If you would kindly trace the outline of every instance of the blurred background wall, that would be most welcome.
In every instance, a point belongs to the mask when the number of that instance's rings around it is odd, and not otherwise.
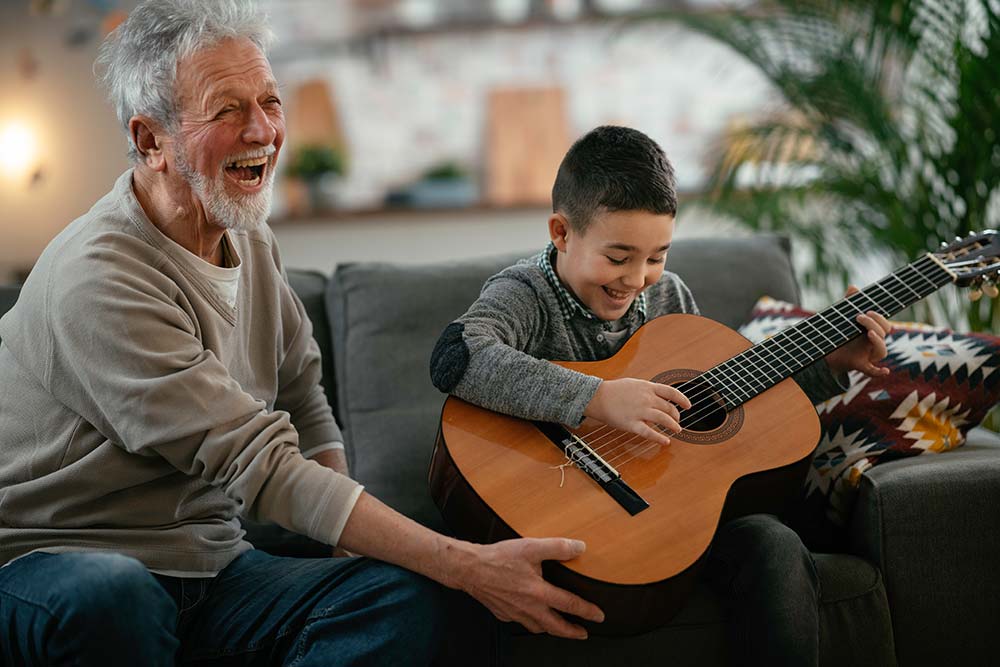
[[[263,0],[278,37],[270,57],[283,91],[289,137],[280,167],[299,178],[279,180],[272,223],[289,265],[329,270],[338,262],[361,260],[428,261],[536,248],[546,240],[544,221],[555,165],[572,140],[600,123],[628,124],[645,131],[663,145],[676,166],[681,192],[696,192],[705,178],[704,148],[735,117],[766,105],[769,91],[763,78],[724,47],[668,22],[629,24],[628,17],[651,7],[641,0],[573,1],[472,0],[468,2],[416,0]],[[23,277],[47,242],[105,193],[125,167],[125,139],[91,69],[101,40],[135,4],[126,0],[5,0],[0,6],[0,280]],[[334,149],[335,168],[318,174],[299,164],[317,147]],[[681,212],[681,234],[713,234],[715,222],[686,220]]]

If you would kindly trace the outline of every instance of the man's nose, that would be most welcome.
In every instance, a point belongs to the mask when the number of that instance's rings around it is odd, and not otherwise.
[[[270,118],[259,105],[255,104],[250,107],[248,120],[242,134],[243,141],[247,143],[253,143],[263,145],[270,145],[274,140],[277,134],[277,131]]]

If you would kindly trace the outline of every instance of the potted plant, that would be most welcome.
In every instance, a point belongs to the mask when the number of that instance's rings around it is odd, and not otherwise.
[[[932,240],[945,241],[996,225],[1000,216],[1000,184],[995,177],[1000,160],[996,122],[997,94],[1000,89],[1000,10],[990,0],[771,0],[728,12],[672,12],[659,14],[724,43],[757,69],[775,90],[780,108],[727,131],[710,157],[709,180],[699,203],[752,228],[785,232],[811,253],[813,261],[805,268],[804,283],[829,298],[839,298],[861,248],[866,262],[878,258],[892,269],[920,255]],[[933,323],[977,331],[1000,330],[1000,306],[989,297],[973,302],[947,292],[928,299],[914,316]]]
[[[300,181],[306,185],[309,209],[314,212],[332,208],[336,203],[332,194],[338,180],[346,172],[344,155],[336,146],[322,144],[304,144],[293,149],[290,163],[286,167],[286,176]]]

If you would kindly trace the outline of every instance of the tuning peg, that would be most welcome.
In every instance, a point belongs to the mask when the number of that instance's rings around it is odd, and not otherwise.
[[[980,300],[983,295],[983,290],[977,285],[971,288],[968,293],[968,297],[972,302],[976,302]]]
[[[983,293],[990,298],[996,298],[1000,293],[1000,289],[998,289],[997,285],[989,282],[985,282],[982,287]]]

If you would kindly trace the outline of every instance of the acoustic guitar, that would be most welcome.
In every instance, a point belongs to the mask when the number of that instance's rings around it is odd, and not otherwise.
[[[640,328],[612,358],[597,362],[554,362],[559,365],[606,379],[636,377],[675,386],[689,398],[693,407],[681,411],[681,430],[666,447],[587,418],[579,428],[507,417],[450,396],[445,403],[429,475],[432,494],[446,522],[462,538],[484,543],[510,538],[563,536],[583,540],[588,546],[584,555],[567,562],[547,561],[543,566],[546,579],[597,604],[605,611],[605,623],[587,626],[594,634],[619,635],[642,633],[667,622],[683,604],[720,522],[753,512],[779,512],[799,491],[821,431],[815,408],[790,376],[858,336],[864,330],[854,318],[872,309],[888,318],[947,284],[971,285],[975,293],[996,296],[1000,265],[1000,233],[990,230],[950,243],[757,345],[725,326],[697,315],[675,314],[655,318]]]

